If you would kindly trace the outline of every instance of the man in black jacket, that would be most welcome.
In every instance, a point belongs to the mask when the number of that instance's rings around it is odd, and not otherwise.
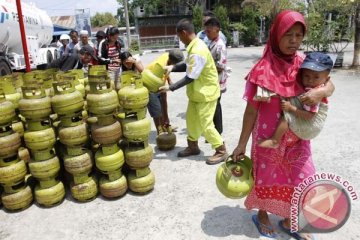
[[[61,57],[61,58],[54,61],[47,65],[47,68],[57,68],[61,70],[62,71],[67,71],[73,69],[85,69],[83,70],[87,72],[89,63],[90,63],[95,60],[96,62],[97,58],[94,49],[88,45],[85,45],[80,49],[79,53],[75,55],[65,56]]]

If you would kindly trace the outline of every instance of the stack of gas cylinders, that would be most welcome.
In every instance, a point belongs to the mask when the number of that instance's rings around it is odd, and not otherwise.
[[[56,75],[56,81],[53,85],[55,94],[52,98],[51,102],[53,111],[56,115],[57,122],[56,122],[58,137],[60,142],[59,147],[65,170],[70,176],[70,189],[72,197],[79,201],[88,201],[94,199],[97,195],[98,191],[97,187],[96,180],[92,175],[93,159],[92,153],[87,147],[89,139],[88,125],[84,119],[87,115],[84,111],[84,99],[82,93],[74,87],[78,80],[78,75],[70,73],[60,73]]]
[[[155,180],[154,173],[150,170],[149,165],[153,158],[153,149],[148,143],[149,135],[151,128],[151,122],[146,116],[146,108],[149,101],[149,93],[147,88],[143,86],[143,83],[140,76],[139,76],[134,72],[128,71],[130,72],[124,72],[121,77],[122,81],[122,86],[118,93],[121,108],[123,112],[118,115],[121,119],[123,133],[126,143],[125,155],[126,163],[129,166],[130,170],[128,174],[128,184],[131,191],[142,194],[149,192],[154,188]]]
[[[42,75],[37,72],[32,72],[24,75],[24,84],[22,88],[23,97],[19,103],[19,110],[20,114],[25,120],[26,130],[24,134],[24,139],[25,145],[30,151],[31,158],[28,165],[31,175],[38,181],[34,191],[35,197],[38,204],[48,207],[58,204],[64,199],[65,193],[65,189],[63,183],[59,180],[60,168],[60,161],[56,154],[54,148],[56,141],[56,135],[51,123],[50,116],[52,112],[51,98],[47,96],[43,87],[44,84]]]
[[[88,79],[86,75],[85,77],[84,71],[81,69],[74,69],[67,72],[69,75],[73,75],[75,77],[71,79],[74,83],[75,87],[75,89],[79,91],[85,100],[86,92],[89,92],[87,91],[85,86],[88,86]]]
[[[132,71],[123,73],[121,77],[122,87],[117,94],[112,88],[105,66],[92,66],[87,77],[82,70],[73,70],[66,72],[61,72],[55,69],[38,70],[23,74],[16,74],[0,77],[0,182],[1,202],[8,211],[19,210],[29,207],[34,199],[40,206],[51,207],[61,203],[65,196],[65,184],[74,200],[83,202],[95,199],[99,191],[105,198],[117,198],[123,196],[129,188],[132,192],[143,194],[150,192],[154,188],[155,178],[149,166],[153,158],[153,148],[149,145],[150,121],[146,116],[147,106],[149,99],[149,90],[144,86],[140,75]]]
[[[19,102],[22,97],[22,92],[21,88],[23,84],[23,79],[22,74],[18,73],[14,73],[14,74],[1,77],[0,82],[0,87],[5,95],[5,99],[13,104],[15,111],[15,116],[12,121],[12,125],[11,126],[14,131],[19,133],[19,134],[22,138],[24,134],[24,126],[19,117]]]
[[[2,83],[0,86],[0,183],[3,190],[1,197],[1,202],[7,210],[17,210],[24,209],[30,206],[30,205],[33,200],[32,190],[26,181],[27,169],[24,159],[20,157],[19,150],[22,143],[20,134],[13,129],[13,122],[17,120],[16,113],[16,105],[18,102],[19,98],[14,100],[13,102],[6,99],[4,92],[6,88],[14,88],[11,82],[12,80],[12,76],[8,79],[2,78]],[[14,94],[13,92],[8,94]],[[9,82],[11,86],[9,87]]]
[[[122,172],[122,168],[124,164],[124,155],[119,146],[119,141],[122,136],[122,131],[120,123],[116,118],[116,113],[119,107],[119,103],[116,91],[111,88],[111,83],[106,71],[99,66],[95,66],[90,68],[88,77],[90,90],[86,97],[89,114],[88,122],[91,124],[91,133],[93,145],[97,149],[95,155],[95,164],[97,169],[100,173],[99,185],[100,193],[107,198],[116,198],[124,195],[127,190],[127,182],[125,177]]]

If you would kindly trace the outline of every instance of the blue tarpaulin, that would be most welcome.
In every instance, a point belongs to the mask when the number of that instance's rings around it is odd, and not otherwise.
[[[53,36],[58,36],[62,34],[69,34],[70,31],[74,29],[70,28],[69,28],[57,25],[54,24],[54,29]]]

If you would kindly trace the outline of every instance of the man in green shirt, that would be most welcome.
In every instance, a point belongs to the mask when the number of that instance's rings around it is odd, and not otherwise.
[[[186,115],[186,120],[188,135],[188,147],[178,153],[178,157],[184,157],[201,154],[198,145],[198,139],[202,134],[216,151],[214,155],[208,158],[206,164],[216,164],[225,160],[228,155],[222,138],[215,128],[213,121],[217,101],[220,95],[220,89],[217,70],[212,56],[205,43],[196,37],[193,24],[188,19],[183,19],[178,22],[176,28],[177,34],[180,39],[187,47],[186,49],[188,53],[185,63],[181,63],[174,65],[165,67],[168,72],[186,72],[186,76],[177,82],[168,86],[162,86],[159,90],[164,92],[169,90],[174,91],[186,85],[187,89],[187,95],[189,100]]]

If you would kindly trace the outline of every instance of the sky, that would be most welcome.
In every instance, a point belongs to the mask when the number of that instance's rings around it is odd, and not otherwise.
[[[117,0],[55,0],[57,1],[51,0],[21,0],[24,2],[29,3],[33,3],[39,8],[47,12],[51,16],[58,16],[75,15],[75,9],[85,9],[89,8],[91,16],[95,15],[97,12],[102,13],[106,12],[110,12],[114,15],[116,15],[119,4],[118,4]]]

